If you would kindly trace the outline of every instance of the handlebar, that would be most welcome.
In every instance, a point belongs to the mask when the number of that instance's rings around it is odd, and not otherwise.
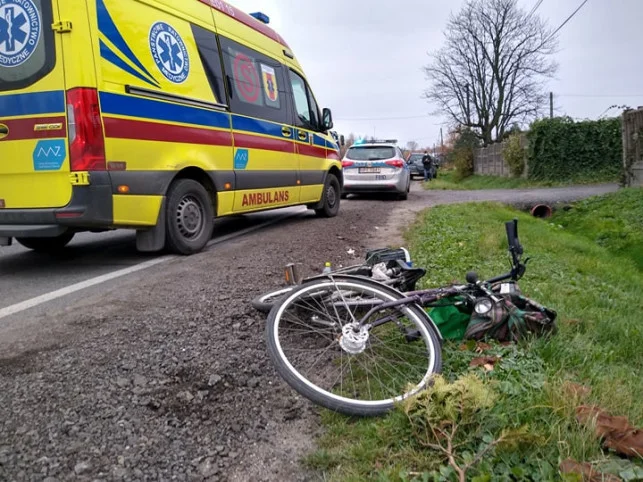
[[[526,268],[526,263],[521,263],[520,258],[524,251],[522,246],[520,243],[518,233],[518,219],[513,219],[513,220],[505,223],[508,244],[509,248],[508,249],[512,258],[512,268],[510,272],[485,280],[484,283],[491,284],[506,280],[517,280],[524,275]],[[467,281],[471,284],[477,284],[478,278],[477,273],[471,272],[467,274]]]
[[[485,283],[490,284],[496,283],[497,282],[512,279],[514,278],[513,269],[512,272],[508,273],[486,280],[485,279]]]
[[[519,263],[519,258],[523,253],[523,248],[519,241],[518,230],[518,221],[519,220],[515,219],[506,223],[505,222],[509,250],[512,256],[512,260],[515,268]]]

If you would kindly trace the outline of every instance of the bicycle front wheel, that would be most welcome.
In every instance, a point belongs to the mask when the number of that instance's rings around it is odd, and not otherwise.
[[[438,335],[419,306],[411,303],[377,309],[373,307],[401,299],[401,293],[375,281],[345,276],[335,276],[327,279],[321,279],[299,286],[276,304],[268,317],[266,329],[268,351],[278,373],[296,391],[320,406],[348,415],[367,416],[383,414],[393,409],[396,404],[420,391],[430,382],[432,375],[441,372],[441,347]]]

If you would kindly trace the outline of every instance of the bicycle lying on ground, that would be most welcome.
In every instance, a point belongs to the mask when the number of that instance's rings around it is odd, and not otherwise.
[[[521,295],[516,282],[525,274],[527,261],[521,262],[523,250],[518,238],[517,220],[505,223],[512,266],[511,272],[483,281],[474,272],[466,273],[467,284],[451,285],[405,293],[369,278],[344,274],[331,273],[314,277],[293,288],[274,304],[268,315],[266,330],[268,352],[280,376],[299,394],[328,409],[349,415],[365,416],[382,414],[392,409],[399,402],[427,387],[433,375],[441,372],[443,338],[437,325],[427,312],[426,308],[454,307],[471,318],[466,332],[469,339],[481,339],[487,335],[517,340],[529,332],[546,332],[552,330],[557,313]]]
[[[408,252],[404,248],[394,249],[385,248],[367,251],[364,263],[341,268],[332,271],[333,276],[342,274],[357,276],[374,279],[378,281],[401,291],[413,291],[417,282],[426,274],[426,270],[422,268],[414,268],[409,265]],[[257,310],[264,313],[269,313],[273,306],[286,295],[292,292],[298,286],[295,284],[267,292],[252,299],[251,304]],[[304,282],[315,278],[307,278]]]

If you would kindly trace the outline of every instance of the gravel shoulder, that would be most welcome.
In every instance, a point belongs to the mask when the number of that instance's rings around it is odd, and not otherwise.
[[[177,260],[87,295],[65,307],[47,313],[24,314],[28,327],[40,326],[46,335],[28,344],[6,344],[0,335],[0,480],[204,480],[305,481],[318,479],[298,464],[300,457],[314,448],[314,439],[319,427],[316,408],[296,395],[274,372],[264,346],[264,316],[254,311],[249,303],[254,296],[282,284],[284,265],[289,262],[303,262],[306,274],[318,273],[326,260],[337,266],[361,260],[367,249],[399,243],[399,232],[421,209],[435,204],[468,201],[471,193],[423,191],[415,184],[407,203],[377,198],[344,201],[340,216],[332,219],[293,219],[199,255]],[[521,201],[567,201],[601,192],[581,189],[475,192],[475,200]],[[58,329],[46,330],[53,319]]]

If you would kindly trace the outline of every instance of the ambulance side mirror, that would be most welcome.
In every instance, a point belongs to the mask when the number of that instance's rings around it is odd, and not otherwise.
[[[323,109],[322,119],[322,123],[323,129],[327,131],[333,128],[333,123],[331,110],[327,108]]]

